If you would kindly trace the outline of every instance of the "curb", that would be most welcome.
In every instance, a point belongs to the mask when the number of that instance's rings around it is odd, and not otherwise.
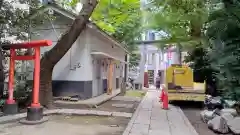
[[[121,95],[121,90],[118,89],[117,92],[112,95],[107,95],[109,96],[104,99],[100,101],[93,103],[92,104],[90,100],[90,102],[85,100],[84,102],[84,100],[80,102],[73,102],[67,101],[67,102],[63,100],[54,101],[54,104],[65,105],[83,105],[87,107],[88,108],[95,108],[100,105],[106,102],[119,95],[120,93]]]
[[[132,117],[127,126],[122,135],[129,135],[130,133],[130,131],[133,125],[135,120],[138,115],[140,109],[144,100],[145,100],[147,94],[145,94],[144,98],[143,98],[137,108]]]
[[[122,91],[119,92],[107,99],[103,100],[102,101],[97,103],[94,105],[92,106],[98,106],[112,99],[122,93],[120,92]]]
[[[99,111],[95,110],[90,110],[66,109],[55,109],[53,110],[48,110],[44,112],[44,116],[55,115],[72,115],[81,116],[85,115],[96,116],[116,117],[123,117],[130,118],[132,117],[132,113],[118,112]],[[20,113],[22,114],[11,115],[0,117],[0,124],[4,124],[12,122],[15,122],[24,118],[27,116],[27,113]]]

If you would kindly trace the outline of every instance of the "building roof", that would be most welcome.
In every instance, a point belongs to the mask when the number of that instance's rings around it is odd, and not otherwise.
[[[58,13],[62,14],[64,16],[73,20],[77,17],[77,14],[74,13],[58,5],[53,3],[50,3],[41,7],[34,13],[29,16],[30,19],[32,19],[36,17],[37,17],[37,15],[47,12],[50,8],[51,9]],[[94,30],[99,33],[110,41],[115,45],[121,48],[126,52],[129,53],[129,52],[125,46],[126,45],[124,45],[116,40],[115,38],[111,36],[107,33],[104,31],[94,23],[93,22],[89,20],[88,24],[87,22],[87,27]]]

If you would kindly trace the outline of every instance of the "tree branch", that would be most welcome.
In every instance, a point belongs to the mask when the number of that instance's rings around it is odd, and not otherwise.
[[[41,64],[43,64],[45,58],[47,61],[51,61],[51,66],[54,66],[67,52],[72,46],[79,36],[86,25],[90,17],[96,6],[98,2],[97,0],[84,0],[87,1],[83,3],[83,7],[78,16],[77,16],[69,30],[64,34],[62,36],[58,41],[56,45],[48,52],[44,55],[41,61]],[[59,52],[56,54],[51,54],[54,52]],[[51,56],[56,55],[58,56],[53,57]],[[58,57],[58,59],[55,58]],[[48,62],[47,62],[48,64],[50,63]]]

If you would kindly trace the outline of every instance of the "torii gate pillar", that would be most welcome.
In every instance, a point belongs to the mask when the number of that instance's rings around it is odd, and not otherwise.
[[[45,46],[50,46],[52,45],[52,41],[46,40],[41,40],[39,41],[34,41],[30,42],[13,44],[7,45],[2,46],[3,49],[8,50],[10,49],[10,61],[9,72],[8,91],[8,98],[4,107],[4,113],[9,114],[13,114],[18,112],[17,105],[14,99],[13,92],[14,94],[14,84],[13,86],[14,80],[14,79],[15,60],[33,60],[34,62],[34,77],[33,79],[34,83],[34,87],[32,93],[32,101],[31,105],[27,109],[27,116],[26,121],[28,121],[31,123],[35,121],[41,121],[43,117],[43,107],[40,105],[39,100],[39,95],[40,75],[40,47]],[[23,49],[23,48],[27,49],[32,48],[34,49],[34,55],[28,56],[20,56],[16,55],[16,49]]]

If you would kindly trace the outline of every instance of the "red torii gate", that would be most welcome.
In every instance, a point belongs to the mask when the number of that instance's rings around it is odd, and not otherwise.
[[[42,119],[43,117],[43,109],[40,104],[39,101],[39,95],[40,75],[40,47],[46,46],[50,46],[52,45],[52,41],[48,40],[41,40],[37,41],[34,41],[22,43],[11,44],[7,45],[3,45],[2,48],[5,50],[10,50],[10,62],[9,73],[8,92],[8,98],[4,107],[4,112],[7,114],[13,114],[18,112],[17,104],[16,103],[13,96],[14,88],[13,89],[14,78],[15,60],[34,60],[34,87],[32,93],[33,94],[31,106],[29,108],[28,106],[27,115],[27,119],[25,120],[32,121],[38,121]],[[36,51],[34,51],[34,55],[26,56],[20,56],[16,55],[16,49],[24,49],[22,48],[29,49],[27,48],[32,48]]]

